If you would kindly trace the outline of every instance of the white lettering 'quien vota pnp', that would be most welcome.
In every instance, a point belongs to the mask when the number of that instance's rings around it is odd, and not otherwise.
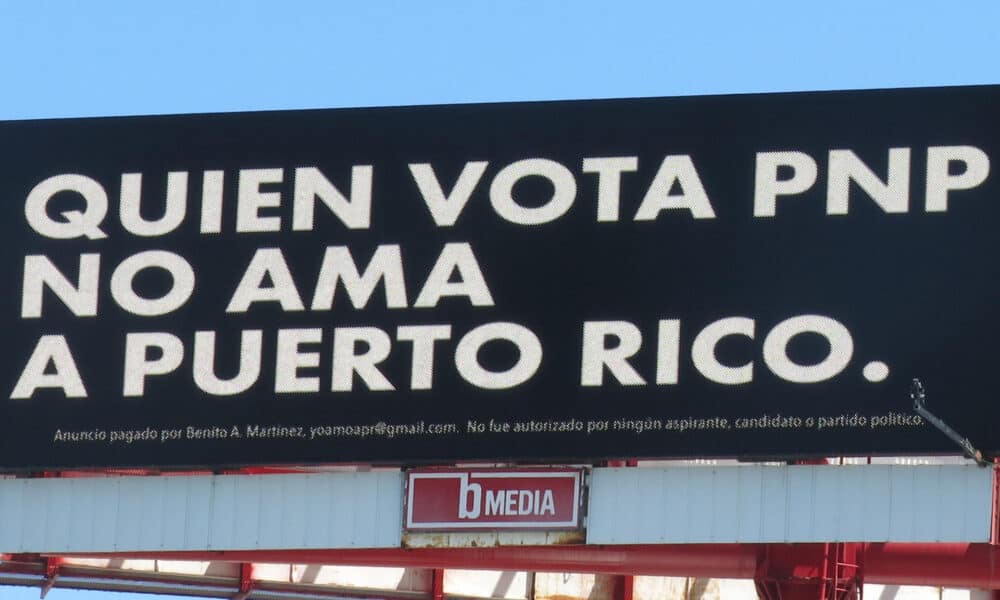
[[[577,200],[577,179],[569,168],[554,160],[533,157],[508,164],[496,173],[489,188],[490,205],[499,217],[513,224],[536,225],[552,222],[567,213]],[[31,190],[25,202],[25,216],[34,232],[51,239],[103,239],[108,235],[102,228],[109,209],[108,192],[100,182],[81,174],[61,174],[44,179]],[[849,183],[854,182],[888,214],[910,211],[911,148],[888,149],[888,174],[884,181],[849,149],[829,150],[826,215],[847,215]],[[295,168],[291,231],[313,231],[316,202],[320,201],[348,229],[369,229],[371,217],[373,166],[356,164],[351,170],[349,194],[345,195],[316,167]],[[653,220],[664,210],[687,210],[694,219],[711,219],[717,216],[693,161],[689,155],[664,156],[632,219],[639,221]],[[946,212],[949,191],[974,188],[984,182],[991,166],[987,154],[974,146],[930,146],[926,153],[925,211]],[[806,193],[816,182],[819,170],[815,158],[801,151],[759,152],[756,156],[753,214],[759,217],[775,217],[778,197]],[[123,173],[120,184],[119,219],[124,230],[138,237],[159,237],[177,230],[187,217],[189,172],[168,172],[165,208],[161,218],[149,221],[140,214],[142,173]],[[414,183],[434,223],[440,227],[454,226],[487,169],[487,161],[467,161],[450,193],[445,193],[431,164],[408,164]],[[262,215],[260,210],[278,208],[284,200],[278,191],[262,191],[261,185],[283,183],[285,168],[240,169],[237,179],[235,233],[278,232],[287,226],[279,215]],[[584,158],[580,173],[598,176],[597,221],[620,221],[621,182],[624,175],[638,170],[638,156]],[[221,233],[223,223],[224,171],[204,171],[199,229],[202,234]],[[541,177],[551,182],[552,195],[540,206],[524,207],[513,198],[514,185],[527,177]],[[73,192],[84,201],[84,209],[63,211],[60,220],[52,218],[47,210],[50,199],[63,192]],[[792,177],[778,177],[781,167],[792,170]],[[963,167],[953,174],[955,164]]]
[[[470,242],[443,243],[439,256],[414,296],[404,276],[404,251],[398,244],[379,244],[367,265],[360,269],[348,246],[327,246],[307,310],[332,311],[337,287],[342,284],[353,309],[366,308],[381,285],[388,309],[433,308],[445,297],[461,297],[477,308],[494,307],[494,297]],[[578,201],[577,177],[597,176],[596,221],[620,222],[622,179],[639,170],[639,156],[583,158],[578,175],[562,163],[541,157],[519,160],[498,168],[487,189],[490,206],[499,218],[514,225],[537,226],[558,220]],[[316,166],[294,168],[291,222],[272,212],[286,201],[280,192],[262,189],[283,182],[288,174],[284,168],[241,169],[236,174],[234,233],[312,232],[319,202],[348,230],[370,229],[374,167],[354,164],[345,194]],[[777,377],[795,383],[816,383],[837,376],[851,360],[854,342],[846,327],[831,317],[809,314],[790,317],[772,328],[763,340],[763,364]],[[24,204],[26,222],[36,234],[54,240],[100,240],[108,237],[109,194],[104,184],[83,174],[60,174],[42,180],[29,191]],[[530,329],[515,323],[493,321],[463,333],[454,348],[454,367],[465,381],[482,389],[508,389],[533,378],[542,363],[542,342]],[[197,273],[185,256],[152,248],[126,257],[111,269],[107,284],[114,304],[131,315],[150,319],[176,312],[196,294]],[[826,216],[847,215],[852,181],[887,215],[911,212],[910,172],[914,151],[904,147],[888,149],[888,172],[883,179],[849,149],[833,149],[827,154]],[[110,272],[97,251],[80,253],[74,276],[65,274],[46,254],[25,256],[20,318],[42,319],[46,288],[74,317],[96,317],[103,274]],[[580,386],[601,386],[610,378],[622,385],[647,385],[647,379],[629,361],[643,346],[639,327],[627,321],[584,322]],[[356,377],[370,390],[397,389],[378,366],[394,350],[391,332],[377,327],[338,327],[333,330],[329,391],[352,391]],[[716,211],[690,155],[672,155],[662,158],[631,219],[650,222],[666,211],[685,211],[695,220],[717,219]],[[243,313],[265,302],[287,312],[305,311],[307,306],[280,247],[260,247],[254,252],[232,291],[225,313]],[[814,188],[820,168],[814,156],[798,151],[756,153],[752,210],[754,218],[779,218],[780,204]],[[141,238],[165,237],[183,226],[188,217],[190,172],[168,172],[162,217],[149,220],[141,214],[143,173],[122,173],[117,216],[125,233]],[[947,212],[950,191],[972,189],[986,181],[991,165],[986,153],[973,146],[932,146],[927,148],[923,212]],[[9,397],[28,400],[39,389],[58,389],[71,399],[88,397],[85,384],[65,335],[41,334]],[[213,396],[235,395],[250,389],[260,379],[264,331],[254,329],[241,332],[239,373],[226,380],[215,375],[216,332],[200,331],[193,335],[193,379],[199,389]],[[430,163],[407,164],[414,187],[435,227],[454,227],[490,166],[486,161],[468,161],[447,193]],[[128,397],[144,395],[148,378],[173,374],[183,363],[186,341],[169,331],[127,334],[122,394]],[[327,334],[320,328],[281,329],[269,337],[276,346],[275,393],[313,393],[321,391],[320,377],[300,374],[300,369],[319,366],[320,353],[302,347],[322,342]],[[709,381],[733,386],[754,380],[754,363],[727,367],[714,358],[716,345],[727,336],[755,337],[755,320],[736,316],[713,321],[694,336],[690,350],[696,370]],[[409,389],[429,389],[433,386],[434,348],[454,337],[451,324],[398,326],[394,339],[412,346]],[[676,385],[681,344],[680,320],[663,319],[656,336],[655,385]],[[212,235],[222,233],[225,171],[203,171],[198,233]],[[790,339],[803,331],[819,334],[829,342],[829,354],[817,364],[805,366],[791,361],[786,350]],[[500,372],[487,369],[478,361],[479,348],[493,340],[505,340],[517,347],[516,364]],[[542,177],[551,184],[551,194],[543,203],[528,207],[516,202],[514,185],[528,177]],[[170,274],[170,289],[153,299],[135,293],[132,282],[146,269],[160,269]],[[64,211],[56,219],[50,212],[51,199],[68,191],[82,201],[82,208]],[[885,370],[876,370],[870,379],[885,379]],[[159,349],[159,358],[147,358],[149,348]]]

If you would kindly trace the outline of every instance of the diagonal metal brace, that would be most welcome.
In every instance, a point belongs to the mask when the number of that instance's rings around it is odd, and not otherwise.
[[[985,467],[991,465],[983,456],[981,452],[972,445],[968,438],[963,437],[938,417],[928,410],[925,403],[926,395],[922,382],[915,377],[911,383],[910,396],[913,401],[913,407],[916,412],[942,432],[962,449],[966,457],[972,459],[981,467]]]

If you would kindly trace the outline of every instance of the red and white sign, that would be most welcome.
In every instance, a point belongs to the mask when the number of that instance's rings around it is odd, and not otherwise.
[[[535,529],[550,530],[579,528],[583,471],[579,469],[528,469],[524,470],[440,470],[412,471],[408,472],[405,530],[456,530]]]

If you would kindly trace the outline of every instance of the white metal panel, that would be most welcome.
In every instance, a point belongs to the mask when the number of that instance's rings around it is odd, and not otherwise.
[[[374,531],[377,536],[376,542],[380,546],[393,546],[399,544],[401,537],[401,532],[399,526],[402,520],[403,509],[402,504],[402,479],[394,480],[387,477],[380,479],[375,503],[373,507],[374,513],[378,518]]]
[[[23,514],[23,506],[24,486],[14,486],[0,485],[0,507],[4,507],[4,512],[10,511],[11,515],[19,515]],[[22,522],[16,518],[0,518],[0,540],[8,540],[21,539],[22,535],[21,532]],[[0,480],[1,483],[8,480]]]
[[[890,492],[890,509],[888,513],[889,533],[890,538],[911,527],[917,518],[914,494],[913,469],[900,470],[896,469],[889,472]]]
[[[891,498],[891,492],[892,488],[888,474],[890,467],[883,465],[864,466],[859,486],[855,487],[862,514],[856,515],[862,519],[861,531],[862,539],[867,540],[888,540],[890,536],[890,527],[891,519],[882,511],[877,510],[877,506],[887,498]],[[853,516],[849,514],[844,517]]]
[[[162,491],[163,506],[175,506],[180,509],[173,511],[163,510],[163,516],[160,543],[160,547],[174,547],[184,544],[186,531],[187,501],[187,486],[185,481],[170,477],[171,481],[166,481]]]
[[[690,531],[702,532],[707,541],[713,541],[712,531],[715,518],[713,499],[716,493],[714,484],[716,479],[710,469],[688,469],[687,474],[690,493],[688,504],[688,516],[686,525],[690,528]],[[729,490],[721,489],[717,492],[728,494]],[[639,494],[642,490],[637,490]]]
[[[761,470],[739,469],[737,473],[738,480],[736,484],[739,494],[736,503],[735,509],[731,511],[737,518],[737,538],[742,539],[761,539],[763,529],[762,514],[762,496],[761,492],[763,479]]]
[[[375,509],[376,503],[368,500],[378,497],[378,479],[354,475],[352,500],[354,509],[351,513],[355,515],[352,523],[351,534],[351,541],[353,545],[357,545],[357,541],[366,535],[366,531],[371,531],[378,525],[379,517]],[[402,511],[400,510],[387,515],[389,521],[398,529],[402,520]]]
[[[761,512],[758,517],[762,523],[760,542],[777,542],[787,539],[786,519],[783,513],[771,509],[775,506],[787,506],[787,472],[784,468],[765,469],[760,467],[753,469],[759,472],[761,479]],[[752,494],[753,490],[747,490],[747,494]],[[740,541],[750,542],[749,539]]]
[[[687,516],[690,509],[691,495],[689,491],[687,472],[677,469],[663,469],[660,481],[660,489],[655,489],[656,486],[643,486],[655,488],[648,490],[649,495],[657,499],[651,512],[657,512],[654,507],[659,506],[664,508],[658,515],[660,527],[666,527],[668,520],[678,519],[686,525],[688,521]],[[629,526],[640,535],[635,536],[643,542],[647,542],[647,536],[652,533],[651,528],[644,528],[640,526],[647,520],[635,520],[623,519],[622,524],[624,533],[624,522],[629,520]],[[602,485],[594,483],[602,478],[593,476],[599,472],[595,469],[592,473],[592,490],[600,489]],[[634,498],[640,495],[638,478],[633,482],[635,487]],[[597,499],[592,496],[590,505],[594,506]],[[592,515],[587,524],[593,523]]]
[[[813,503],[814,493],[813,469],[785,469],[786,498],[785,509],[784,539],[786,540],[790,537],[801,536],[808,539],[814,539],[813,520],[815,507]]]
[[[21,538],[29,545],[45,546],[44,533],[47,526],[45,508],[47,500],[46,487],[38,485],[43,481],[35,480],[24,484],[24,496],[19,504],[20,512],[16,514],[5,510],[3,512],[16,520],[21,525],[19,533]]]
[[[855,541],[864,542],[988,542],[992,492],[992,470],[974,466],[954,465],[855,465],[702,467],[628,468],[593,469],[586,542],[595,544],[772,542],[777,543]]]
[[[209,511],[199,510],[203,498],[210,496],[214,486],[214,478],[204,477],[190,477],[185,478],[187,485],[185,511],[186,533],[183,546],[195,548],[205,548],[210,547],[211,528],[210,524],[212,516]]]
[[[50,479],[1,479],[0,487],[0,552],[104,552],[324,548],[399,547],[402,506],[402,477],[398,471],[377,471],[362,473],[323,473],[274,475],[60,478]]]
[[[320,485],[325,487],[326,494],[320,495],[311,495],[306,498],[306,503],[305,510],[308,514],[313,515],[310,520],[310,524],[305,533],[305,543],[310,544],[316,544],[321,543],[323,539],[331,534],[331,524],[333,511],[325,510],[323,503],[323,497],[329,495],[330,491],[334,484],[333,480],[328,480],[318,481],[309,480],[311,485]]]

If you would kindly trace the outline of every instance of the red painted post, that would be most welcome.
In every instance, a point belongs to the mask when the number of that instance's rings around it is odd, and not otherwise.
[[[254,586],[253,571],[253,563],[249,562],[244,562],[240,564],[240,574],[239,589],[238,593],[234,595],[233,600],[246,600],[252,592]]]
[[[444,600],[444,569],[432,569],[432,600]]]
[[[634,576],[630,575],[622,575],[615,578],[615,586],[613,596],[614,600],[633,600],[634,584]]]
[[[49,591],[53,588],[59,576],[59,570],[62,563],[63,559],[59,557],[45,557],[45,578],[40,591],[40,598],[44,600]]]
[[[830,600],[824,595],[827,588],[827,565],[829,549],[829,544],[775,544],[766,546],[763,560],[759,563],[754,579],[758,592],[762,600]]]

